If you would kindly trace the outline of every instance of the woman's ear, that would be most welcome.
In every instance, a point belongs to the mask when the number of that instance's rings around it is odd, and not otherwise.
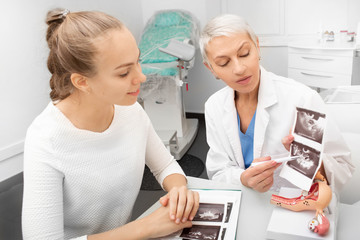
[[[70,77],[72,83],[74,87],[82,92],[86,93],[90,93],[90,86],[89,86],[87,77],[84,76],[80,74],[76,73],[72,73]]]

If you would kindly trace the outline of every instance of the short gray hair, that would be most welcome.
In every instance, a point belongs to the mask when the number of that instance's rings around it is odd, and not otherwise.
[[[251,39],[256,46],[257,41],[257,37],[255,33],[248,23],[241,17],[236,15],[229,14],[225,14],[216,17],[209,21],[204,28],[200,36],[199,43],[202,56],[204,62],[209,63],[207,56],[206,48],[208,44],[213,38],[223,36],[229,36],[235,33],[248,33]]]

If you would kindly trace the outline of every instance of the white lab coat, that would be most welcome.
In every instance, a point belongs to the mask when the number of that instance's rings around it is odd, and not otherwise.
[[[288,153],[281,141],[283,137],[287,136],[294,123],[296,107],[301,107],[313,110],[319,112],[325,113],[325,104],[317,92],[300,83],[293,80],[279,76],[267,71],[261,67],[261,76],[256,114],[254,133],[254,158],[271,155],[270,156]],[[210,148],[207,157],[206,162],[207,172],[210,179],[236,184],[241,184],[240,176],[244,170],[244,163],[238,131],[237,114],[234,102],[234,90],[227,86],[212,95],[205,104],[205,113],[207,141]],[[337,191],[341,188],[352,175],[354,168],[351,162],[350,152],[342,136],[334,122],[328,119],[324,134],[324,140],[323,161],[327,177],[332,188]],[[277,190],[282,186],[293,186],[290,182],[278,176],[282,167],[281,166],[274,172],[274,184],[271,190]]]

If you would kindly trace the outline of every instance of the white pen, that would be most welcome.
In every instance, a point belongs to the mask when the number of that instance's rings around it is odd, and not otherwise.
[[[252,167],[268,162],[272,160],[277,162],[278,163],[279,163],[295,160],[299,158],[301,156],[292,156],[290,157],[285,157],[276,159],[272,159],[267,161],[255,162],[250,165],[250,167]]]

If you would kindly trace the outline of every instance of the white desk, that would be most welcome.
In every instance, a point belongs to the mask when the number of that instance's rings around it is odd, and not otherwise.
[[[266,230],[272,211],[275,206],[270,204],[271,192],[263,193],[259,193],[246,187],[227,184],[193,177],[188,177],[188,188],[227,189],[241,189],[243,193],[241,201],[237,232],[237,239],[242,239],[261,240],[266,239]],[[360,207],[344,204],[340,204],[338,224],[337,234],[338,240],[358,239],[360,231],[358,221],[358,216],[360,216]],[[139,217],[139,219],[149,214],[159,207],[161,205],[157,202]]]

